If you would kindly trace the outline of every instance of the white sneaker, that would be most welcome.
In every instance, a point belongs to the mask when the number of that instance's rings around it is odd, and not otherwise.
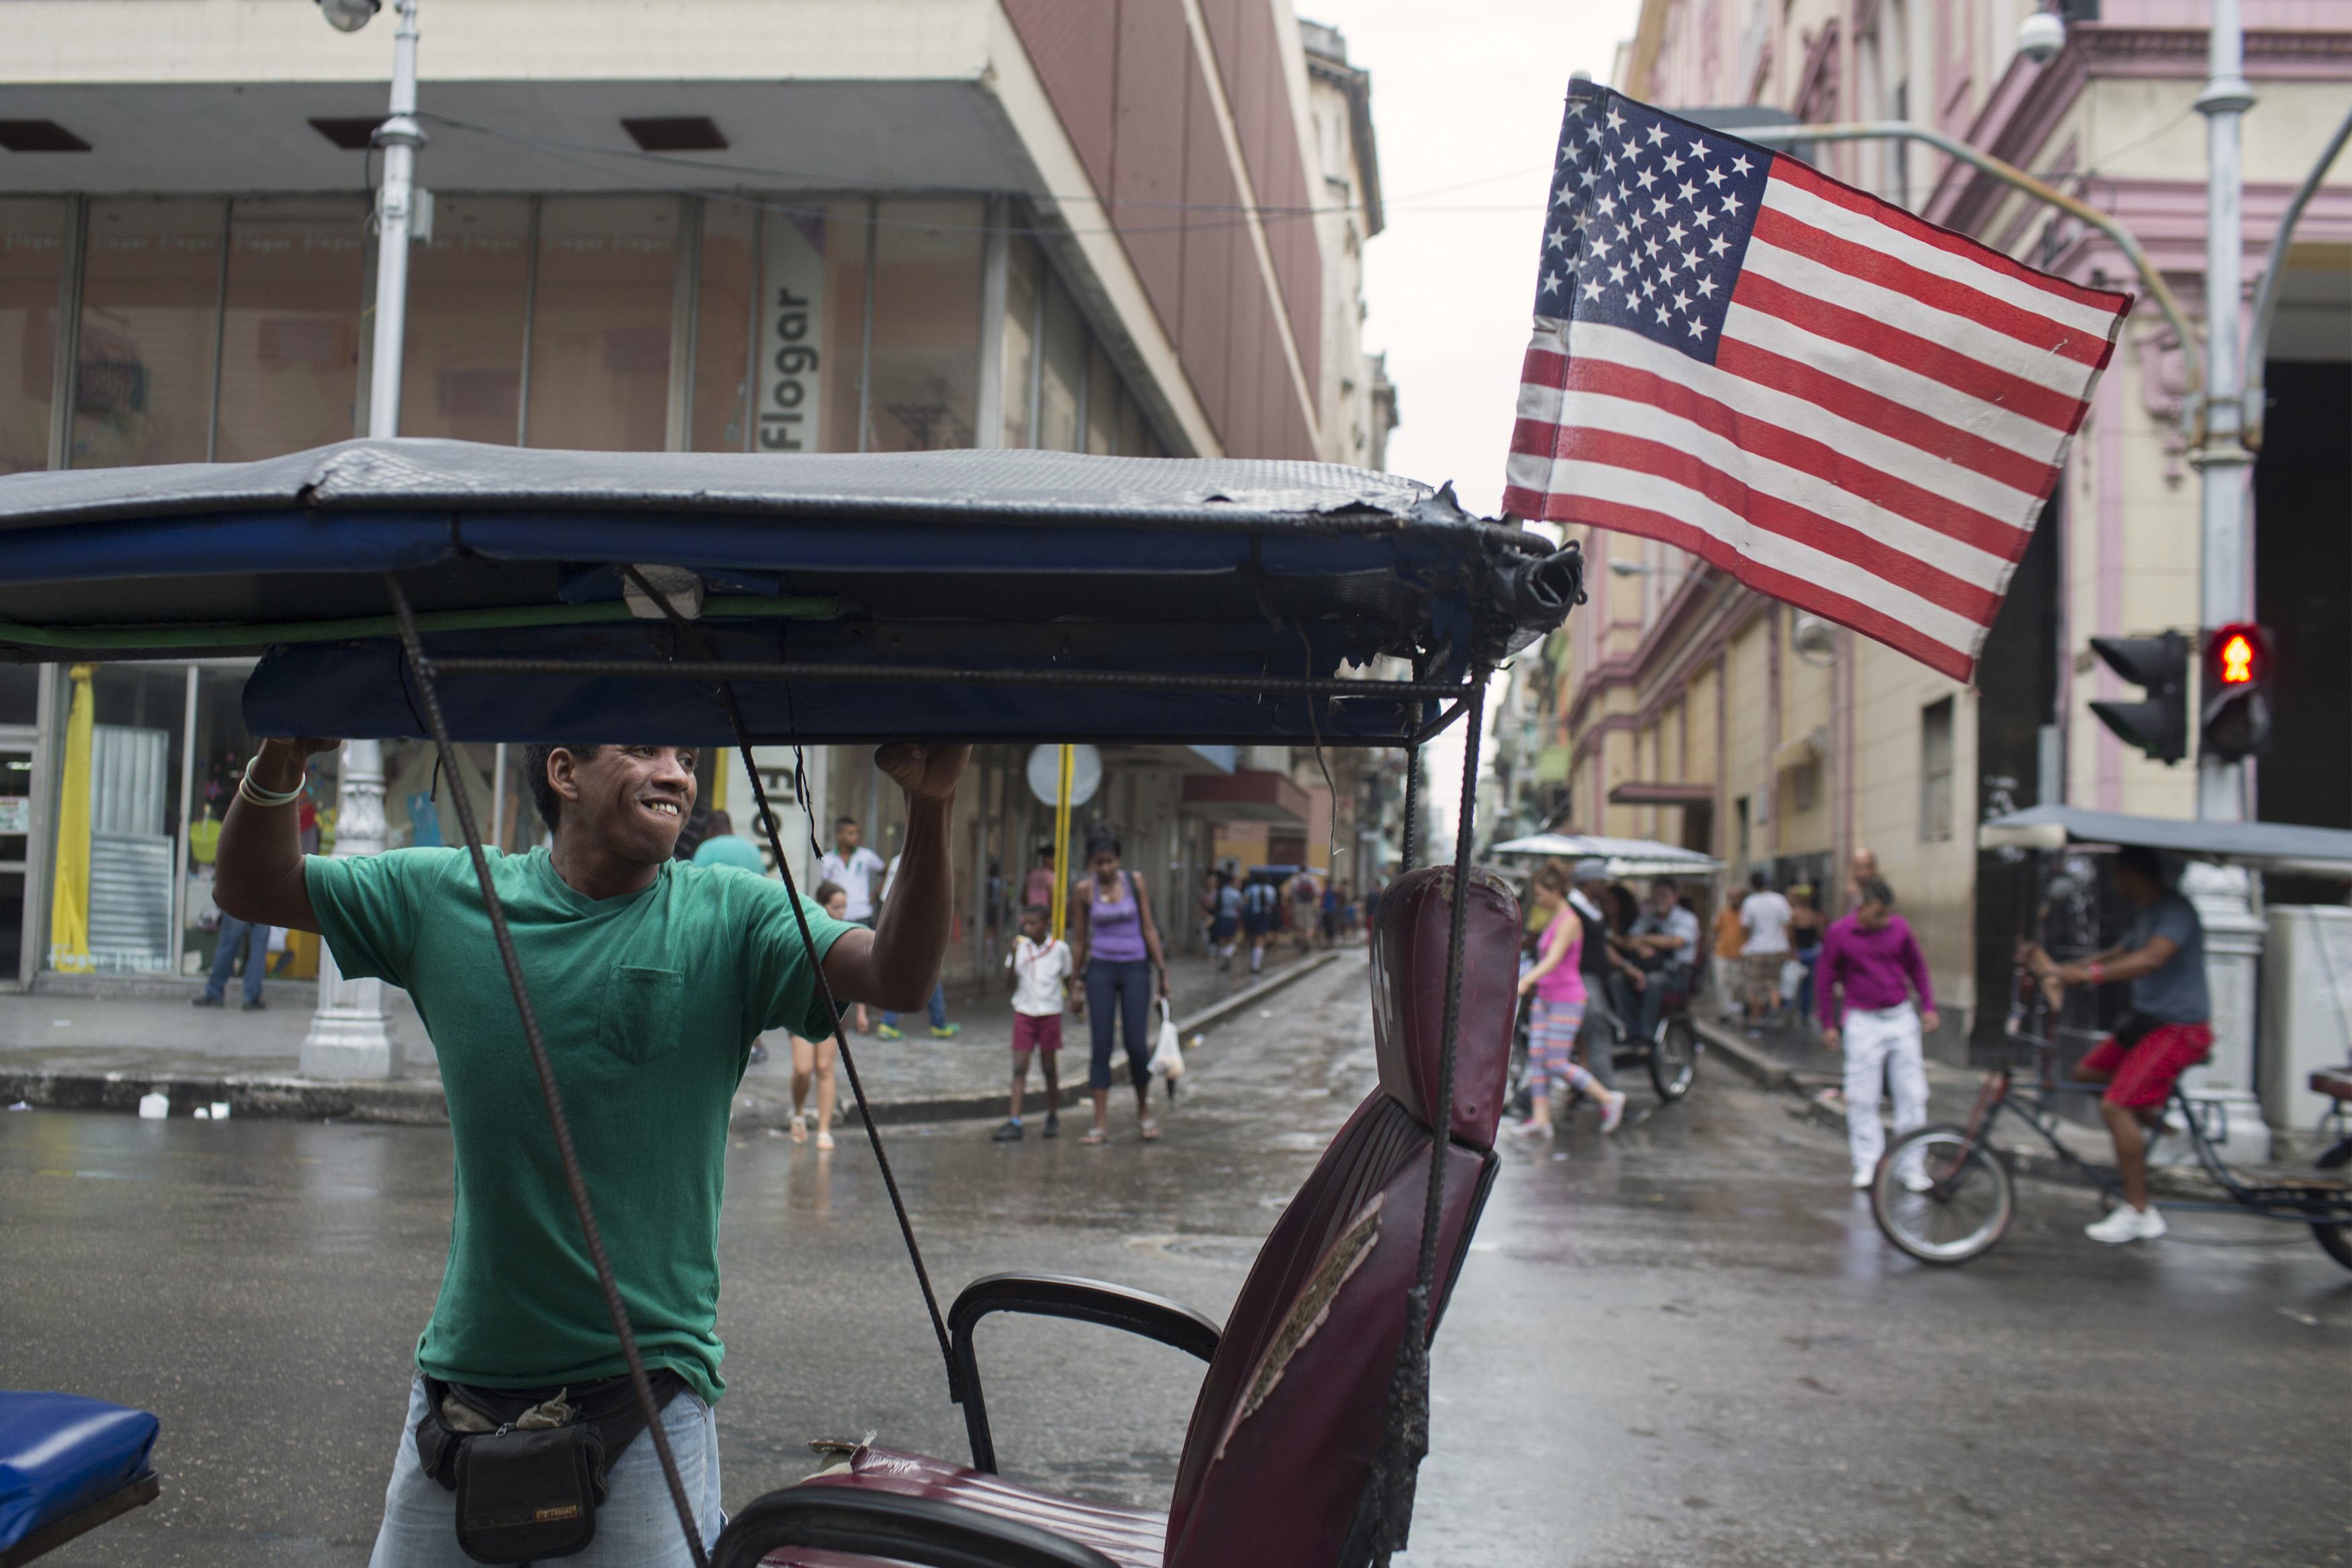
[[[1922,1170],[1913,1169],[1902,1173],[1900,1179],[1904,1187],[1913,1193],[1925,1193],[1932,1190],[1935,1184]]]
[[[1874,1171],[1868,1169],[1857,1169],[1852,1174],[1851,1186],[1857,1190],[1864,1190],[1872,1186],[1874,1177]]]
[[[2119,1205],[2116,1208],[2102,1219],[2085,1227],[2085,1234],[2092,1239],[2110,1245],[2162,1238],[2169,1228],[2161,1215],[2153,1209],[2140,1210],[2126,1205]]]

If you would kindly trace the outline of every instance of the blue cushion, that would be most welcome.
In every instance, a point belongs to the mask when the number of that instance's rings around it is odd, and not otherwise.
[[[15,1546],[28,1536],[148,1475],[151,1453],[160,1427],[156,1416],[98,1400],[63,1394],[0,1391],[0,1551]]]

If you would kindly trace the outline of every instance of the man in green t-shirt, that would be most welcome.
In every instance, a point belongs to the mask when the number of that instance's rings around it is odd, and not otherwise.
[[[697,800],[693,747],[607,744],[528,747],[524,767],[552,844],[522,855],[488,852],[493,876],[562,1095],[580,1163],[643,1357],[667,1396],[662,1418],[707,1543],[720,1528],[718,1454],[710,1409],[720,1395],[717,1246],[730,1108],[756,1036],[773,1028],[819,1039],[834,1031],[814,981],[819,964],[836,1000],[908,1009],[929,996],[947,946],[951,906],[947,821],[969,747],[900,744],[881,748],[876,763],[906,790],[908,824],[898,895],[872,931],[835,921],[803,899],[814,965],[781,882],[673,860],[676,839]],[[306,758],[335,741],[266,740],[218,836],[215,901],[240,918],[321,934],[345,976],[380,977],[408,991],[437,1053],[456,1149],[456,1197],[450,1249],[436,1309],[418,1343],[409,1407],[371,1568],[459,1568],[452,1492],[420,1462],[417,1424],[470,1398],[478,1406],[562,1395],[575,1406],[613,1395],[625,1365],[565,1186],[543,1100],[467,850],[412,848],[359,859],[303,855],[292,805],[270,798],[299,787]],[[651,1442],[632,1440],[613,1455],[593,1542],[575,1564],[666,1564],[690,1561]]]

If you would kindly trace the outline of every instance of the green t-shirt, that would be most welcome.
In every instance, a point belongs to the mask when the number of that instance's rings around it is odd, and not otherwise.
[[[706,1402],[720,1394],[717,1247],[730,1105],[756,1035],[781,1027],[814,1039],[832,1032],[781,881],[669,862],[638,894],[593,901],[562,882],[543,848],[520,856],[490,853],[492,872],[557,1079],[593,1206],[646,1364],[674,1368]],[[417,1346],[418,1365],[436,1378],[490,1386],[565,1385],[620,1375],[626,1369],[562,1176],[545,1104],[467,852],[421,847],[360,858],[309,858],[306,884],[324,936],[344,975],[380,977],[408,991],[437,1053],[456,1146],[456,1191],[450,1249],[435,1312]],[[847,926],[803,900],[819,959]]]

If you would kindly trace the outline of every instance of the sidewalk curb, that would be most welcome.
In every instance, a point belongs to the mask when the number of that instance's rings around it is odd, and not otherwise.
[[[446,1125],[446,1104],[441,1080],[331,1081],[276,1074],[156,1072],[0,1068],[0,1104],[24,1103],[39,1108],[134,1113],[142,1095],[158,1091],[171,1097],[173,1117],[191,1117],[196,1106],[226,1102],[235,1116],[410,1125]],[[1184,1037],[1206,1031],[1309,974],[1320,971],[1353,949],[1335,949],[1308,957],[1175,1022]],[[993,1117],[1003,1112],[1007,1096],[1002,1088],[986,1093],[875,1103],[871,1108],[877,1124]],[[785,1126],[791,1119],[788,1093],[746,1096],[740,1092],[730,1124],[735,1131]],[[1063,1089],[1061,1103],[1067,1107],[1084,1101],[1087,1091],[1083,1080]]]
[[[874,1103],[870,1108],[877,1125],[996,1118],[1007,1109],[1008,1092],[1000,1088],[985,1093]],[[1184,1039],[1213,1028],[1252,1005],[1339,959],[1349,950],[1334,949],[1300,960],[1258,983],[1175,1021],[1178,1031]],[[752,1097],[739,1092],[738,1103],[730,1118],[730,1130],[738,1132],[787,1127],[792,1120],[789,1094]],[[1089,1091],[1082,1080],[1063,1086],[1056,1108],[1071,1108],[1085,1103]],[[843,1126],[856,1121],[853,1102],[845,1094],[840,1113]],[[1026,1097],[1029,1102],[1042,1102],[1045,1097],[1041,1086]]]

